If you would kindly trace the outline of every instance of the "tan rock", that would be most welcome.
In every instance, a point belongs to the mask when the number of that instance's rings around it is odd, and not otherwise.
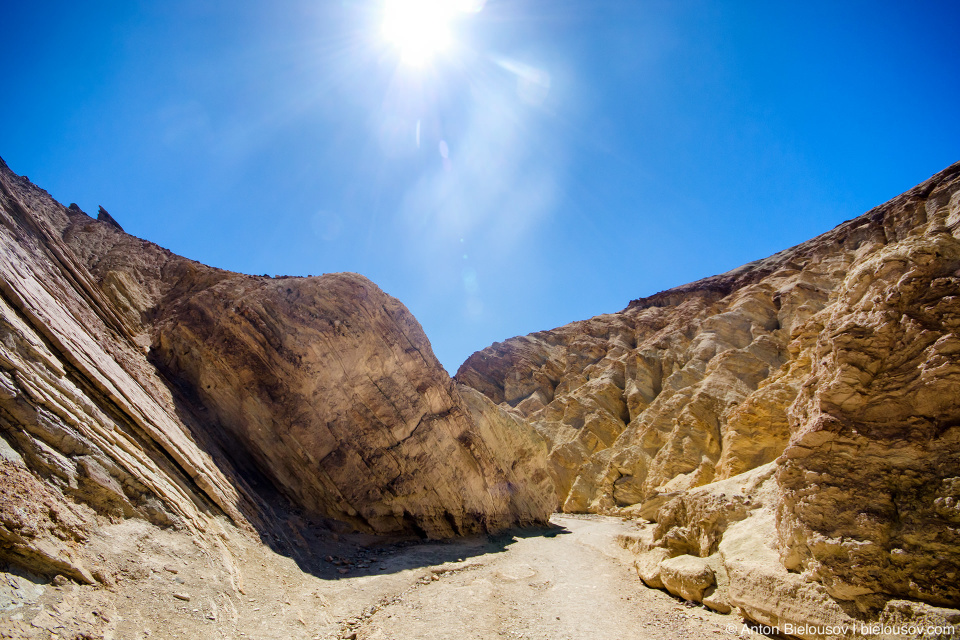
[[[840,629],[855,627],[857,620],[845,611],[844,607],[829,595],[821,583],[808,581],[798,574],[788,572],[780,562],[778,553],[775,547],[777,538],[773,512],[769,509],[762,509],[755,512],[748,518],[731,526],[725,534],[720,544],[720,554],[729,577],[728,597],[731,605],[740,609],[744,616],[758,623],[783,629],[787,626]],[[789,634],[804,638],[841,638],[845,633],[795,633]]]
[[[0,434],[17,456],[3,456],[15,463],[5,468],[3,488],[14,492],[10,503],[42,495],[43,509],[33,517],[14,508],[5,524],[8,540],[0,553],[6,559],[47,577],[61,573],[81,582],[91,582],[97,574],[80,543],[96,529],[95,511],[105,517],[141,517],[163,526],[175,525],[199,533],[207,527],[212,510],[228,515],[241,527],[250,527],[240,511],[242,500],[236,488],[215,463],[178,414],[169,388],[146,358],[129,322],[116,312],[94,278],[61,237],[74,219],[90,219],[80,212],[64,209],[46,194],[1,165],[0,170],[0,379]]]
[[[803,610],[823,608],[808,620],[845,620],[847,608],[871,620],[882,614],[890,598],[918,600],[936,607],[960,607],[960,399],[960,167],[958,163],[895,199],[812,240],[727,273],[631,302],[625,310],[499,343],[469,358],[456,378],[522,413],[551,442],[550,458],[563,510],[634,514],[657,521],[656,542],[675,553],[705,556],[719,550],[733,528],[753,520],[757,505],[698,492],[772,463],[778,490],[760,502],[776,513],[775,530],[769,532],[779,568],[744,582],[744,559],[730,573],[730,596],[761,619],[805,620]],[[589,415],[623,422],[612,444],[600,436],[616,433],[619,427],[592,428]],[[623,416],[609,400],[610,385],[622,390]],[[525,404],[527,395],[536,392],[539,401]]]
[[[937,605],[960,606],[960,539],[956,527],[960,520],[953,506],[960,496],[960,427],[954,426],[960,418],[960,364],[956,361],[960,282],[953,274],[960,265],[960,241],[941,233],[932,236],[909,237],[877,252],[848,275],[836,304],[820,318],[823,328],[810,348],[813,371],[793,409],[796,430],[777,474],[785,493],[779,516],[779,532],[791,551],[784,559],[788,566],[804,568],[823,582],[834,597],[881,606],[884,596],[916,598]]]
[[[636,568],[646,582],[803,637],[872,636],[858,622],[960,621],[960,494],[960,163],[903,195],[819,237],[733,271],[632,302],[622,311],[496,344],[470,357],[452,382],[435,359],[423,331],[404,306],[355,273],[305,278],[260,278],[205,267],[125,234],[105,211],[97,222],[0,166],[0,558],[41,574],[114,584],[114,575],[86,551],[104,523],[133,517],[184,530],[216,547],[221,516],[278,541],[276,514],[297,511],[307,518],[330,518],[366,532],[447,536],[544,521],[551,510],[639,515],[657,525],[623,545],[640,552]]]
[[[648,587],[661,589],[665,587],[661,578],[660,571],[660,564],[671,557],[670,553],[666,548],[658,547],[638,554],[634,564],[639,576]]]
[[[727,528],[733,523],[745,519],[754,509],[775,505],[779,496],[774,478],[776,463],[769,463],[743,474],[682,492],[662,506],[657,514],[653,537],[657,544],[671,549],[675,555],[686,553],[700,557],[706,557],[716,553],[720,539]]]
[[[689,601],[699,602],[703,599],[704,591],[715,585],[715,577],[712,569],[707,561],[698,557],[687,555],[683,555],[663,560],[659,565],[659,577],[665,589],[672,594]]]
[[[457,384],[457,390],[475,426],[479,439],[497,453],[498,475],[511,480],[513,486],[508,486],[511,515],[509,524],[522,524],[539,522],[547,518],[555,510],[557,503],[556,493],[548,469],[547,457],[549,449],[544,438],[525,421],[495,405],[485,396],[472,388]]]
[[[126,234],[105,215],[97,222],[75,207],[65,208],[4,165],[0,166],[0,453],[5,466],[4,488],[35,487],[53,512],[77,515],[51,521],[8,510],[2,556],[44,575],[63,573],[84,582],[101,573],[85,569],[84,536],[96,536],[98,519],[144,518],[158,525],[182,527],[203,537],[217,514],[225,514],[242,528],[259,530],[267,539],[279,540],[277,514],[297,510],[313,519],[329,517],[366,531],[418,533],[438,537],[545,521],[557,503],[545,462],[547,448],[541,435],[470,388],[459,391],[436,360],[419,325],[403,306],[360,275],[339,274],[315,278],[270,278],[241,275],[207,267]]]
[[[825,260],[815,255],[827,242],[819,239],[735,271],[631,303],[627,310],[497,344],[472,356],[458,371],[457,379],[520,411],[551,443],[550,459],[560,500],[566,511],[610,512],[616,508],[654,501],[643,513],[650,518],[668,495],[732,476],[773,461],[783,451],[789,436],[787,412],[808,369],[790,360],[790,334],[782,325],[791,318],[781,317],[784,301],[806,313],[822,309],[832,288],[838,285],[850,256],[843,254],[826,260],[837,263],[828,276],[820,275]],[[535,391],[547,404],[526,404],[521,391]]]
[[[715,584],[705,590],[701,602],[709,608],[722,614],[727,614],[732,612],[732,606],[729,599],[729,578],[721,557],[719,553],[706,557],[705,561],[714,572]]]
[[[95,581],[79,546],[87,537],[92,524],[91,519],[77,514],[59,497],[35,478],[24,465],[2,460],[0,464],[0,543],[5,557],[21,567],[43,574],[63,574],[79,582],[91,584]]]

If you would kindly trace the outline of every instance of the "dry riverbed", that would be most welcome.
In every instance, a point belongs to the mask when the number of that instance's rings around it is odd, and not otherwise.
[[[137,639],[184,638],[210,640],[349,638],[372,640],[455,639],[610,640],[729,637],[728,624],[740,629],[739,619],[688,606],[663,592],[644,587],[630,564],[630,555],[615,544],[617,534],[630,532],[633,525],[613,517],[555,515],[549,528],[439,542],[384,544],[383,540],[358,536],[321,542],[324,561],[305,573],[292,561],[225,526],[212,543],[200,544],[182,534],[162,531],[140,522],[129,521],[111,527],[111,542],[101,552],[114,568],[106,588],[67,584],[32,587],[26,579],[6,574],[6,598],[0,604],[0,637]],[[19,596],[22,606],[10,606]]]

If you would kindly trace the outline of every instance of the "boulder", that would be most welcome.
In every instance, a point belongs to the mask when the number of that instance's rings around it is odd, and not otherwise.
[[[635,560],[635,567],[640,578],[648,587],[661,589],[665,588],[660,572],[660,566],[662,562],[670,558],[670,552],[662,547],[658,547],[638,554]]]
[[[688,555],[682,555],[661,561],[659,565],[659,577],[665,589],[672,594],[689,601],[701,602],[705,591],[716,584],[715,576],[713,570],[705,559]]]

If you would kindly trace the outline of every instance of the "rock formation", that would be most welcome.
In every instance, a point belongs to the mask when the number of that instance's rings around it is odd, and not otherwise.
[[[208,557],[223,556],[222,574],[238,597],[244,593],[223,542],[239,530],[296,558],[310,551],[306,530],[412,534],[438,538],[545,521],[552,509],[620,515],[643,524],[623,545],[636,553],[636,573],[650,586],[767,624],[801,626],[793,635],[809,638],[837,635],[810,629],[868,623],[960,624],[960,196],[960,163],[905,194],[817,238],[739,269],[631,302],[625,310],[495,344],[469,358],[451,381],[437,361],[420,326],[403,306],[360,275],[259,278],[207,267],[130,236],[102,207],[96,221],[72,204],[68,209],[0,163],[0,563],[52,579],[109,585],[113,579],[103,560],[108,524],[186,532]]]
[[[960,607],[960,202],[959,163],[895,199],[812,240],[733,271],[631,302],[625,310],[493,345],[467,359],[455,377],[534,426],[550,442],[550,466],[563,511],[630,514],[657,521],[649,539],[631,542],[644,554],[638,566],[655,586],[679,584],[680,568],[701,580],[685,583],[681,596],[706,585],[706,574],[670,557],[713,558],[730,578],[725,599],[761,622],[817,620],[813,608],[834,620],[882,615],[894,620],[903,598],[920,607]]]
[[[545,521],[556,500],[545,466],[546,444],[534,430],[470,388],[458,388],[439,365],[418,323],[403,306],[360,275],[336,274],[313,278],[253,277],[210,268],[128,235],[103,209],[95,221],[74,205],[67,209],[0,163],[0,511],[0,559],[48,576],[61,574],[84,583],[98,580],[95,562],[84,555],[84,545],[101,522],[133,517],[202,533],[214,517],[225,515],[237,526],[269,536],[278,497],[294,511],[371,533],[408,533],[441,537]]]
[[[143,332],[140,342],[149,345],[149,360],[182,388],[186,405],[203,407],[205,420],[225,436],[230,459],[250,460],[301,507],[364,530],[384,533],[408,531],[443,536],[499,529],[516,522],[539,521],[551,513],[550,482],[541,460],[546,448],[534,431],[520,421],[500,422],[490,434],[474,426],[501,413],[492,403],[466,402],[436,359],[421,328],[406,308],[360,275],[336,274],[313,278],[268,278],[231,274],[186,261],[87,218],[65,234],[130,323]],[[506,438],[513,446],[504,450],[498,438]]]

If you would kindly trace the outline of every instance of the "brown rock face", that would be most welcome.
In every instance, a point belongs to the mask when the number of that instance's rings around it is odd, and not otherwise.
[[[455,377],[523,416],[550,441],[550,462],[563,510],[631,513],[658,520],[655,546],[678,554],[708,555],[722,549],[723,532],[758,506],[722,490],[699,494],[693,489],[728,482],[749,484],[751,470],[773,462],[765,490],[765,522],[775,523],[779,571],[744,571],[740,558],[731,567],[730,587],[742,607],[770,620],[803,620],[787,596],[760,602],[760,583],[799,572],[822,591],[815,596],[876,613],[892,598],[909,598],[940,606],[960,607],[960,387],[960,163],[901,196],[810,241],[727,273],[632,302],[626,310],[496,344],[468,358]]]
[[[401,304],[355,273],[303,279],[230,278],[165,307],[157,323],[152,359],[175,379],[188,382],[213,417],[276,483],[307,509],[375,532],[422,531],[433,537],[469,533],[543,519],[552,511],[550,481],[543,468],[546,451],[541,441],[541,460],[512,469],[514,449],[499,447],[474,426],[485,412],[498,413],[492,402],[471,411],[431,352],[430,346],[418,323]],[[526,430],[531,444],[539,438],[526,424],[513,427]]]
[[[313,278],[259,278],[212,269],[125,234],[105,211],[95,221],[74,205],[67,209],[0,163],[0,556],[41,574],[64,573],[84,582],[94,579],[82,544],[104,519],[143,518],[156,524],[205,531],[212,517],[223,513],[243,528],[270,532],[279,491],[293,511],[338,520],[370,533],[402,532],[441,537],[546,520],[556,500],[545,466],[546,444],[531,427],[507,414],[472,389],[458,390],[434,357],[418,323],[403,306],[360,275],[339,274]],[[44,507],[25,511],[16,504],[29,496]]]

